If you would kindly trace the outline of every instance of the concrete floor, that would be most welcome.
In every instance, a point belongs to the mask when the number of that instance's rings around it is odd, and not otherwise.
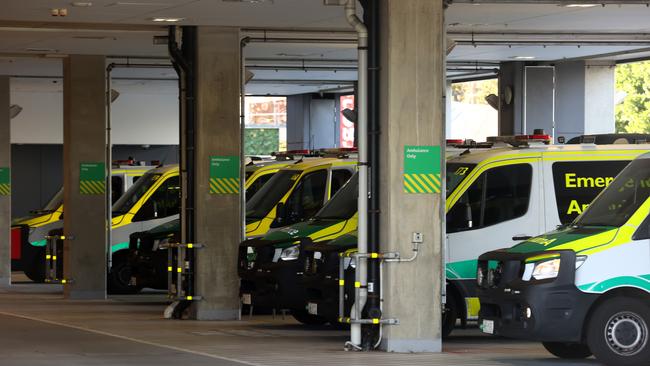
[[[247,365],[313,365],[320,364],[352,366],[359,365],[524,365],[529,366],[598,365],[594,360],[566,361],[555,359],[538,344],[488,337],[473,329],[456,331],[454,336],[444,344],[444,352],[440,354],[388,354],[380,352],[359,353],[343,351],[343,343],[347,340],[348,332],[323,327],[311,328],[300,325],[290,318],[264,316],[244,317],[243,321],[209,322],[164,320],[161,315],[165,304],[164,295],[152,293],[143,295],[115,297],[105,301],[67,301],[62,299],[60,286],[34,284],[17,279],[13,286],[0,292],[0,366],[143,365],[212,365],[216,366]]]

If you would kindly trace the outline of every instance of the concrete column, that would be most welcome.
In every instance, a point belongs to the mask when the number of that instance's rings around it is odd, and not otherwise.
[[[575,136],[584,134],[611,133],[615,131],[615,108],[614,104],[615,82],[615,63],[610,61],[601,62],[591,61],[574,61],[556,64],[556,136],[564,136],[568,139]]]
[[[11,215],[11,191],[7,192],[7,187],[4,186],[0,195],[0,287],[8,287],[11,283],[11,242],[10,237]],[[10,116],[10,82],[8,76],[0,76],[0,169],[8,168],[10,172],[11,165]],[[0,184],[5,183],[0,180]]]
[[[106,67],[104,56],[72,55],[64,60],[64,146],[63,150],[64,188],[64,232],[66,236],[72,236],[74,240],[66,240],[64,244],[64,277],[74,282],[64,286],[64,297],[74,299],[104,299],[106,295],[107,252],[106,237],[106,211],[104,194],[82,194],[80,187],[80,164],[85,163],[105,163],[106,95],[105,79]]]
[[[555,68],[552,66],[525,66],[525,96],[524,105],[525,109],[524,128],[519,131],[516,130],[517,134],[521,133],[526,134],[533,134],[536,129],[542,129],[548,134],[554,136],[555,130]]]
[[[408,194],[404,192],[403,175],[404,145],[444,145],[445,72],[444,65],[445,56],[444,41],[445,36],[443,0],[381,0],[381,40],[381,85],[380,96],[381,152],[380,156],[381,172],[381,223],[380,241],[382,251],[399,251],[404,258],[412,254],[412,233],[422,233],[424,240],[417,260],[409,263],[392,263],[386,265],[384,281],[384,318],[398,318],[401,324],[385,326],[382,348],[390,352],[439,352],[441,348],[441,303],[442,273],[441,238],[443,199],[442,194]]]
[[[228,194],[210,194],[210,156],[239,156],[241,148],[240,137],[241,132],[239,117],[240,69],[240,34],[238,28],[198,27],[197,42],[196,87],[197,93],[196,150],[195,217],[196,223],[195,234],[196,242],[208,246],[198,251],[196,263],[196,295],[203,296],[202,300],[195,303],[191,312],[193,318],[203,320],[228,320],[237,319],[239,315],[239,280],[236,266],[240,236],[242,231],[240,219],[240,199],[238,195]]]
[[[500,64],[499,81],[500,110],[499,111],[499,135],[514,135],[520,133],[523,129],[524,107],[524,62],[504,62]]]

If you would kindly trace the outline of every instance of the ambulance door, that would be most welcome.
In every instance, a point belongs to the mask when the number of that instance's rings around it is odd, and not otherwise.
[[[542,175],[540,171],[541,164],[539,159],[527,159],[526,161],[510,160],[504,166],[502,162],[492,164],[482,171],[450,209],[447,214],[448,262],[446,268],[447,280],[453,282],[464,298],[475,298],[475,283],[477,259],[480,254],[497,249],[509,247],[527,237],[535,236],[540,230],[540,218],[543,208],[540,198],[541,181]],[[468,308],[477,311],[477,304],[467,302]]]

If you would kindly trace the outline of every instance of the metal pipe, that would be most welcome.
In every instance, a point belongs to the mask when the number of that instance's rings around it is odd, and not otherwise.
[[[105,251],[107,258],[107,274],[112,268],[112,257],[111,253],[112,233],[112,180],[111,176],[112,162],[112,145],[111,136],[112,132],[111,115],[111,73],[115,65],[111,63],[106,67],[106,124],[105,122],[106,136],[105,171],[106,179],[105,183],[106,189],[105,197],[106,201],[106,240]]]
[[[240,41],[240,219],[241,225],[240,242],[246,240],[246,216],[245,209],[246,203],[245,180],[245,121],[245,101],[246,95],[245,91],[246,81],[246,70],[244,53],[244,49],[249,40],[247,36]]]
[[[367,253],[368,247],[368,165],[368,128],[367,123],[368,83],[367,79],[368,69],[368,31],[365,25],[356,15],[356,0],[347,0],[345,7],[346,18],[349,24],[354,27],[358,37],[358,96],[357,109],[358,119],[357,123],[358,135],[358,153],[359,157],[358,168],[359,184],[358,207],[358,253]],[[356,271],[360,285],[354,303],[355,316],[359,316],[366,303],[367,297],[367,258],[359,258]],[[355,347],[361,347],[362,343],[361,324],[351,324],[351,345]]]

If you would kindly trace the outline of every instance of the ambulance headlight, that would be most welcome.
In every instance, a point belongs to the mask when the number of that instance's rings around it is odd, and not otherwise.
[[[286,261],[291,261],[296,260],[298,259],[300,250],[298,245],[294,245],[294,246],[283,249],[280,255],[280,259]]]
[[[560,268],[560,258],[543,261],[536,262],[533,270],[532,277],[537,280],[541,280],[555,278],[558,276]]]

